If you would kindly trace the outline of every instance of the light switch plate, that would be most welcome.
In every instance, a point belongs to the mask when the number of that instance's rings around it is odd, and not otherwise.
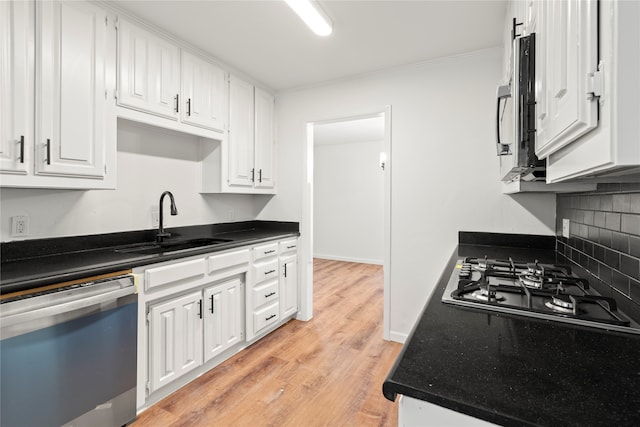
[[[159,224],[159,211],[157,207],[152,207],[151,210],[151,216],[152,226],[157,227]]]
[[[567,238],[567,240],[570,236],[570,220],[565,218],[562,223],[562,233],[563,237]]]

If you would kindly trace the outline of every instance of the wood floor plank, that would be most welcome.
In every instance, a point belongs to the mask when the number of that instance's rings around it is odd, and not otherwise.
[[[382,266],[316,259],[314,263],[314,318],[307,322],[293,320],[158,403],[141,414],[131,427],[164,426],[178,427],[197,426],[276,426],[280,427],[321,426],[397,426],[397,402],[389,402],[382,396],[382,383],[401,349],[401,344],[383,341],[383,273]]]

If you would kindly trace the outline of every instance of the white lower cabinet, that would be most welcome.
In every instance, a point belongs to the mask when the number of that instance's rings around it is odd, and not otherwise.
[[[252,285],[247,297],[247,340],[271,331],[271,326],[288,319],[298,311],[298,281],[297,258],[297,237],[273,243],[269,243],[255,247],[252,252]]]
[[[298,308],[298,280],[297,257],[297,239],[293,239],[280,243],[280,255],[279,259],[280,269],[280,305],[281,317],[284,318],[297,312]]]
[[[234,277],[223,282],[162,303],[149,305],[149,393],[153,392],[213,358],[243,339],[242,325],[244,300],[242,296],[244,284],[240,277]]]
[[[280,320],[280,310],[279,305],[280,295],[278,265],[278,243],[274,242],[255,247],[252,252],[253,261],[252,270],[252,292],[250,293],[252,300],[247,302],[247,338],[250,339],[260,334],[273,324]]]
[[[244,299],[242,293],[244,289],[244,284],[240,278],[236,277],[221,284],[204,289],[204,306],[203,310],[204,324],[204,352],[205,362],[213,358],[243,339],[242,320]]]
[[[138,379],[137,408],[142,410],[163,398],[279,326],[295,314],[298,306],[297,253],[297,238],[293,238],[161,263],[133,269],[138,281],[139,297]]]
[[[399,399],[398,412],[399,410],[398,423],[398,427],[412,427],[432,425],[435,426],[446,426],[487,427],[496,425],[489,422],[439,406],[435,404],[407,396],[401,395]]]
[[[268,326],[275,323],[280,319],[279,314],[279,304],[280,303],[276,302],[253,311],[254,323],[254,331],[257,335],[259,333]]]
[[[202,364],[203,358],[202,348],[203,344],[202,336],[203,324],[201,315],[202,292],[194,292],[162,303],[150,305],[149,310],[149,392],[155,391]]]

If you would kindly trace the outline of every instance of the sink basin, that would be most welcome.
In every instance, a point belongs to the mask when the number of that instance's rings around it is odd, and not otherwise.
[[[117,247],[114,252],[127,253],[139,253],[148,254],[165,253],[196,248],[200,247],[220,244],[232,241],[227,239],[205,238],[197,238],[199,239],[179,240],[170,240],[162,242],[146,242]]]

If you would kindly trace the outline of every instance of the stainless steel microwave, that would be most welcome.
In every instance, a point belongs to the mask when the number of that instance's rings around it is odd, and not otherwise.
[[[541,181],[546,179],[546,173],[545,162],[537,158],[535,154],[535,134],[536,130],[535,101],[535,33],[529,35],[515,38],[513,50],[514,65],[513,72],[509,85],[499,86],[497,92],[497,104],[496,121],[497,153],[501,158],[501,181],[510,181],[517,179],[528,181]]]

